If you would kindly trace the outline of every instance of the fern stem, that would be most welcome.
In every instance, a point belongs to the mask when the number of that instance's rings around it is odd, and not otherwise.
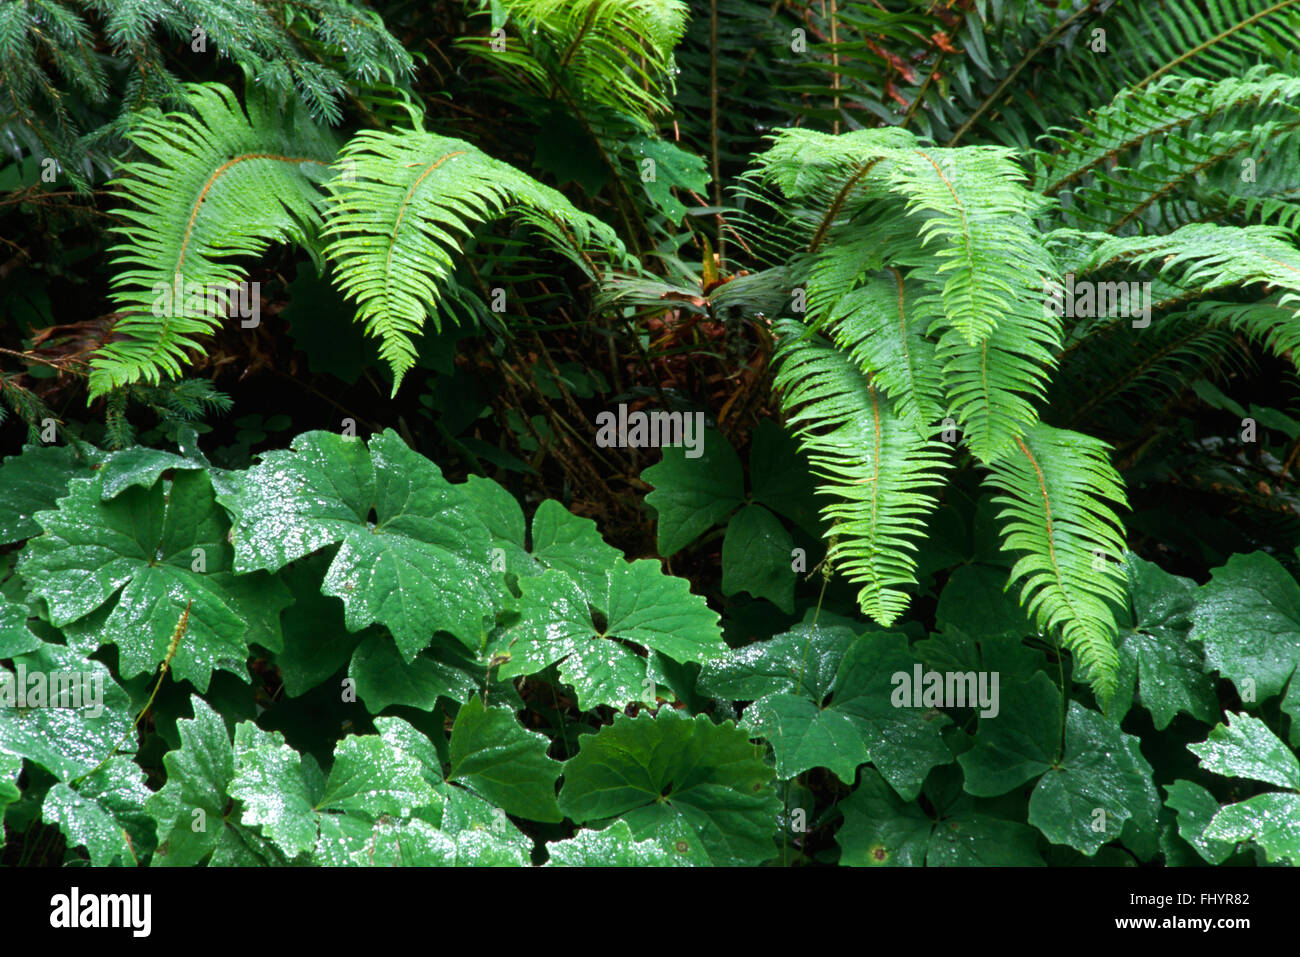
[[[150,708],[163,681],[169,670],[170,664],[178,649],[181,639],[188,628],[192,599],[187,603],[173,632],[165,659],[162,663],[158,678],[148,699],[130,727],[108,753],[95,767],[79,776],[70,782],[69,786],[74,787],[87,778],[92,776],[107,764],[125,741],[136,729],[144,715]]]
[[[1064,676],[1064,654],[1059,641],[1055,642],[1059,677],[1061,688],[1061,704],[1059,716],[1060,730],[1056,755],[1053,764],[1059,766],[1064,757],[1065,747],[1066,724],[1068,717],[1069,689]]]
[[[721,207],[723,202],[720,171],[719,110],[718,79],[718,49],[719,43],[718,24],[718,0],[710,0],[710,47],[709,51],[710,117],[710,159],[713,183],[714,206]],[[717,237],[718,247],[717,251],[719,270],[724,269],[725,257],[725,239],[722,227],[722,217],[719,213],[719,227]]]
[[[1092,3],[1084,6],[1064,20],[1035,46],[1028,51],[1017,64],[967,118],[946,144],[949,148],[954,147],[962,137],[992,106],[1029,63],[1071,26],[1082,15],[1093,11]]]
[[[1297,2],[1297,0],[1280,0],[1282,1],[1233,25],[1174,59],[1133,86],[1132,91],[1140,90],[1150,82],[1156,79],[1229,36]]]
[[[863,163],[855,173],[846,181],[823,217],[818,228],[809,244],[808,253],[816,252],[834,222],[852,190],[865,175],[885,157],[877,156]]]

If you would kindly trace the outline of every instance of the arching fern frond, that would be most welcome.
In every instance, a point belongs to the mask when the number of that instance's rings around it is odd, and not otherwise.
[[[836,499],[821,512],[832,524],[828,560],[851,581],[861,584],[858,601],[864,613],[888,627],[907,607],[908,595],[901,587],[914,583],[916,563],[913,556],[924,527],[924,518],[937,504],[929,490],[940,483],[939,470],[948,465],[946,444],[919,435],[914,427],[897,416],[879,388],[843,354],[817,337],[804,338],[805,328],[797,322],[777,324],[779,369],[775,381],[788,415],[788,426],[800,441],[813,469],[828,482],[817,490]]]
[[[1022,186],[1023,173],[1002,147],[930,148],[902,130],[863,130],[836,136],[784,129],[757,162],[754,176],[806,207],[811,250],[816,252],[808,271],[809,317],[817,327],[830,316],[838,320],[872,301],[867,293],[853,293],[855,268],[860,278],[882,266],[907,270],[900,275],[918,291],[910,314],[928,319],[914,328],[917,357],[928,358],[931,342],[937,341],[935,359],[943,367],[944,403],[965,429],[968,447],[985,463],[1006,451],[1011,441],[1038,420],[1034,402],[1042,398],[1045,380],[1060,340],[1060,321],[1044,308],[1044,283],[1055,270],[1032,221],[1046,207],[1043,199]],[[928,385],[935,377],[921,373],[920,391],[910,393],[897,368],[885,369],[886,353],[870,354],[885,343],[860,328],[843,333],[860,345],[854,359],[878,375],[887,392],[905,402],[897,411],[907,419],[935,411]]]
[[[341,152],[338,165],[341,174],[325,184],[330,196],[325,234],[330,243],[325,253],[337,269],[336,285],[359,305],[357,316],[369,334],[381,339],[380,354],[393,371],[394,393],[416,358],[415,338],[432,310],[455,265],[455,258],[475,226],[509,213],[543,227],[557,247],[591,268],[584,251],[596,245],[612,255],[622,255],[622,246],[608,226],[573,207],[563,195],[463,141],[427,133],[362,131]]]
[[[1158,262],[1162,271],[1171,270],[1185,282],[1196,284],[1206,291],[1230,284],[1263,281],[1300,290],[1300,252],[1285,229],[1260,225],[1243,227],[1198,223],[1188,225],[1166,235],[1142,237],[1102,237],[1084,268],[1088,270],[1122,260],[1141,266]]]
[[[125,315],[114,328],[116,338],[91,358],[90,397],[136,380],[151,383],[179,374],[185,350],[195,347],[194,337],[211,332],[224,316],[216,292],[239,282],[244,274],[230,259],[261,254],[273,242],[308,244],[320,226],[321,194],[312,181],[323,177],[338,148],[333,135],[305,118],[274,114],[262,98],[251,96],[246,114],[229,88],[215,84],[186,87],[191,113],[142,114],[130,136],[148,159],[126,165],[116,195],[132,205],[114,211],[129,223],[116,231],[126,241],[116,246],[114,298]]]
[[[925,215],[919,231],[923,245],[934,250],[934,264],[926,269],[926,280],[941,292],[941,310],[947,325],[956,330],[969,346],[975,347],[988,337],[1004,315],[1041,315],[1043,281],[1052,270],[1032,227],[1031,217],[1043,209],[1043,199],[1022,186],[1024,175],[1006,147],[969,147],[960,149],[918,149],[903,151],[889,167],[891,190],[906,197],[909,213]]]
[[[993,501],[1004,507],[999,514],[1005,548],[1023,553],[1012,569],[1009,583],[1023,582],[1020,601],[1044,631],[1059,631],[1064,646],[1076,654],[1100,700],[1106,701],[1116,688],[1119,667],[1114,610],[1125,605],[1127,592],[1122,563],[1126,543],[1115,507],[1127,508],[1120,477],[1107,460],[1107,446],[1100,440],[1040,423],[1016,441],[1017,450],[994,463],[986,482],[1001,492]]]
[[[1263,283],[1283,291],[1276,305],[1290,308],[1289,331],[1279,333],[1292,339],[1300,333],[1300,251],[1285,231],[1277,227],[1259,226],[1235,227],[1195,222],[1163,236],[1108,238],[1098,244],[1082,271],[1090,271],[1120,262],[1158,269],[1161,275],[1189,290],[1188,295],[1200,296],[1225,287]]]
[[[877,383],[893,404],[899,416],[922,434],[929,434],[935,422],[942,417],[943,403],[940,365],[936,357],[934,344],[925,335],[936,315],[926,309],[921,285],[913,281],[906,281],[900,269],[892,268],[883,271],[860,274],[854,288],[840,296],[830,308],[828,332],[838,345]],[[810,300],[814,299],[813,282],[809,282]]]
[[[1217,218],[1242,224],[1255,223],[1278,226],[1293,231],[1300,231],[1300,129],[1265,142],[1261,152],[1242,157],[1240,164],[1224,164],[1208,177],[1205,185],[1192,186],[1192,195],[1200,204],[1217,212]]]

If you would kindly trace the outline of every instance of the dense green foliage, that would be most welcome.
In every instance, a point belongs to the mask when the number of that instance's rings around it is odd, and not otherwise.
[[[16,453],[0,462],[0,849],[6,863],[198,865],[1289,864],[1300,863],[1300,500],[1291,487],[1300,445],[1293,356],[1300,341],[1300,72],[1292,49],[1300,8],[1289,3],[781,3],[734,0],[312,0],[286,5],[254,0],[19,0],[0,9],[0,428]],[[89,696],[60,701],[59,675]]]

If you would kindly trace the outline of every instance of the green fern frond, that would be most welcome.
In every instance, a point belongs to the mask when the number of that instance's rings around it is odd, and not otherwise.
[[[1124,49],[1127,55],[1092,67],[1094,82],[1100,71],[1116,86],[1144,87],[1171,73],[1214,78],[1240,76],[1253,65],[1276,57],[1279,51],[1291,47],[1300,27],[1300,4],[1295,0],[1214,0],[1161,7],[1135,0],[1129,0],[1114,7],[1106,21],[1115,49]]]
[[[1039,424],[1016,440],[1016,451],[993,463],[986,482],[1001,492],[993,501],[1005,507],[1000,511],[1004,547],[1024,554],[1012,568],[1009,584],[1022,582],[1020,602],[1043,631],[1060,632],[1063,646],[1074,652],[1099,698],[1104,701],[1115,691],[1119,669],[1114,612],[1126,604],[1127,588],[1122,563],[1125,552],[1124,534],[1114,507],[1127,508],[1121,479],[1107,459],[1107,446],[1096,438]]]
[[[898,268],[864,274],[859,263],[855,286],[835,299],[829,311],[827,330],[835,341],[890,399],[899,416],[926,435],[942,415],[943,401],[940,366],[935,353],[935,345],[925,335],[937,314],[926,311],[921,285],[905,278]],[[809,300],[816,303],[821,297],[821,288],[809,280]],[[842,243],[834,248],[837,253],[845,247]]]
[[[1300,232],[1300,129],[1262,144],[1264,150],[1241,158],[1240,164],[1226,163],[1208,177],[1205,184],[1191,187],[1192,197],[1201,205],[1218,213],[1214,218],[1243,225],[1253,223],[1278,226],[1293,232]]]
[[[809,313],[815,325],[871,301],[865,292],[841,307],[842,297],[853,290],[855,266],[861,275],[882,265],[907,268],[904,278],[918,288],[912,315],[930,317],[917,327],[917,355],[929,358],[927,340],[937,340],[936,361],[942,365],[946,404],[963,427],[971,450],[985,463],[1006,451],[1011,441],[1038,420],[1033,401],[1040,400],[1060,337],[1060,322],[1044,308],[1044,284],[1055,268],[1032,223],[1045,209],[1044,200],[1021,185],[1022,174],[1006,148],[972,147],[949,150],[919,146],[910,134],[897,130],[863,130],[836,136],[784,129],[757,162],[754,176],[808,208],[804,218],[815,256],[809,275]],[[921,375],[919,392],[909,393],[905,382],[886,375],[880,385],[909,404],[898,409],[909,420],[932,411],[928,372]],[[871,356],[878,341],[850,331],[847,336],[864,344],[855,359],[879,375],[887,355]]]
[[[1240,79],[1209,80],[1168,76],[1144,89],[1124,91],[1110,104],[1090,116],[1084,129],[1066,137],[1053,136],[1060,148],[1052,155],[1039,154],[1037,179],[1047,196],[1068,193],[1067,214],[1072,221],[1118,233],[1141,221],[1153,226],[1176,226],[1204,216],[1201,207],[1190,199],[1189,189],[1207,174],[1224,175],[1240,172],[1239,159],[1255,157],[1300,125],[1300,78],[1273,72],[1261,65]]]
[[[212,294],[240,282],[244,274],[229,259],[260,254],[273,242],[308,244],[320,225],[321,195],[304,167],[324,171],[338,149],[331,133],[302,118],[280,116],[256,96],[249,99],[247,115],[227,87],[212,84],[187,86],[187,101],[194,113],[141,114],[130,136],[148,160],[127,164],[116,195],[133,205],[114,211],[129,223],[115,231],[126,241],[115,247],[114,299],[125,315],[113,328],[116,338],[91,358],[90,394],[92,398],[124,384],[178,376],[186,350],[195,347],[194,337],[211,332],[225,316]],[[202,288],[203,294],[193,298],[188,291]]]
[[[653,129],[653,119],[667,112],[674,69],[673,51],[685,31],[688,7],[679,0],[500,0],[499,5],[518,26],[516,36],[492,38],[466,38],[462,44],[513,73],[533,94],[551,99],[561,92],[574,100],[623,115],[646,131]]]
[[[540,184],[508,164],[495,160],[464,141],[422,132],[361,131],[341,152],[337,166],[340,174],[325,184],[330,196],[324,235],[330,241],[325,253],[337,269],[336,285],[358,304],[357,320],[364,323],[366,332],[381,339],[380,354],[393,371],[394,392],[416,359],[415,337],[434,310],[465,241],[477,225],[509,213],[545,230],[557,247],[594,270],[585,250],[597,246],[609,255],[622,256],[623,248],[607,225],[573,207],[560,193]]]
[[[948,404],[964,431],[966,444],[981,463],[989,464],[1009,451],[1015,441],[1039,420],[1035,402],[1041,401],[1059,344],[1059,328],[1048,315],[1005,314],[995,333],[975,347],[969,346],[956,329],[944,333],[937,347],[937,360],[942,364]]]
[[[779,369],[775,381],[792,430],[808,454],[811,467],[827,482],[817,490],[837,500],[821,510],[830,523],[828,561],[851,581],[861,584],[858,600],[863,612],[887,627],[905,610],[909,599],[902,587],[915,582],[915,552],[924,528],[924,516],[933,510],[937,499],[927,490],[941,483],[938,471],[949,464],[946,444],[919,435],[913,426],[897,416],[879,389],[844,354],[817,338],[806,338],[802,324],[787,322],[777,324]]]
[[[1043,279],[1052,271],[1030,220],[1045,207],[1042,199],[1021,185],[1024,174],[1014,162],[1010,150],[999,147],[970,147],[961,149],[919,149],[901,152],[889,169],[891,189],[906,196],[909,213],[926,215],[919,232],[924,245],[935,249],[936,264],[928,270],[931,285],[942,289],[942,314],[972,348],[987,339],[1003,315],[1041,313]]]
[[[1176,282],[1192,295],[1201,296],[1218,289],[1261,283],[1283,290],[1276,305],[1291,308],[1288,324],[1297,328],[1276,332],[1289,339],[1300,334],[1300,251],[1285,230],[1267,226],[1236,227],[1194,222],[1164,236],[1107,238],[1099,243],[1083,269],[1088,271],[1123,262],[1140,267],[1153,266],[1165,277]]]

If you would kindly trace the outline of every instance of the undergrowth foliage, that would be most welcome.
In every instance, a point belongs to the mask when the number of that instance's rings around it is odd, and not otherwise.
[[[391,431],[362,439],[309,431],[247,470],[220,470],[192,445],[184,455],[140,447],[113,453],[34,447],[0,465],[10,495],[0,515],[7,539],[24,543],[0,593],[0,754],[7,838],[30,850],[22,833],[56,827],[69,859],[97,865],[412,865],[521,864],[728,865],[768,863],[841,819],[827,854],[845,864],[1042,864],[1064,847],[1092,856],[1109,843],[1144,861],[1158,853],[1223,861],[1239,842],[1274,860],[1297,860],[1293,833],[1267,823],[1295,811],[1295,756],[1260,719],[1240,713],[1193,746],[1210,778],[1170,784],[1167,806],[1181,816],[1163,829],[1152,767],[1118,721],[1139,702],[1161,729],[1179,714],[1210,724],[1219,719],[1214,671],[1246,690],[1255,673],[1237,623],[1268,581],[1273,654],[1292,654],[1300,585],[1263,554],[1236,558],[1201,587],[1127,555],[1133,604],[1126,609],[1118,688],[1107,715],[1074,700],[1043,673],[1050,644],[1024,645],[1014,600],[990,601],[982,576],[953,575],[942,597],[938,636],[923,641],[817,614],[770,641],[730,650],[715,611],[652,560],[631,561],[602,540],[594,524],[547,500],[528,519],[508,491],[487,478],[454,483]],[[898,682],[923,668],[997,666],[1002,693],[956,702]],[[820,811],[791,781],[821,766],[854,791]],[[1209,789],[1214,774],[1243,775],[1284,788],[1218,807]],[[144,709],[164,750],[162,788],[146,785],[149,759],[133,733]],[[887,837],[923,793],[937,816],[900,843]],[[254,721],[253,702],[283,698],[274,730]],[[301,708],[339,718],[340,733],[290,715]],[[1039,778],[1021,811],[995,798]],[[1070,482],[1046,475],[1070,522]],[[1021,441],[1038,456],[1050,447],[1036,426]],[[974,731],[948,719],[977,708]],[[1101,789],[1091,769],[1106,753]],[[519,717],[552,715],[539,729]],[[58,690],[37,679],[62,674]],[[751,702],[737,719],[730,701]],[[1280,694],[1285,678],[1258,691]]]

